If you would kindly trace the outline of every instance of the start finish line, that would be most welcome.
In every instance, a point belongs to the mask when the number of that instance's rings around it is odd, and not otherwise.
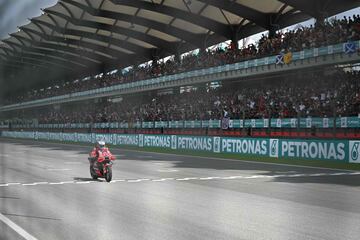
[[[3,131],[1,136],[15,138],[24,138],[38,140],[52,140],[68,142],[84,142],[93,143],[98,140],[103,140],[108,143],[115,145],[122,145],[142,147],[156,147],[177,150],[183,150],[204,151],[216,153],[224,153],[239,154],[255,156],[266,156],[276,158],[285,158],[328,160],[345,162],[350,163],[360,163],[360,141],[344,140],[315,140],[293,139],[246,138],[213,137],[205,136],[164,135],[132,134],[116,134],[74,133],[35,132]]]

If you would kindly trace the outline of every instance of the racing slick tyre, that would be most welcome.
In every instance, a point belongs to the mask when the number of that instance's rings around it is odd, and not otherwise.
[[[92,166],[90,166],[90,174],[93,180],[94,178],[94,180],[98,179],[98,176],[94,170]]]
[[[105,179],[108,183],[109,182],[112,180],[112,168],[108,167],[107,166],[107,171],[105,175]]]

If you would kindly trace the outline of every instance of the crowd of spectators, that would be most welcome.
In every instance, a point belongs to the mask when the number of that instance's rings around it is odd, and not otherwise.
[[[302,49],[324,46],[348,41],[352,41],[360,39],[360,15],[353,15],[353,17],[345,17],[341,19],[333,18],[322,23],[318,23],[313,26],[296,28],[298,29],[285,32],[278,32],[272,37],[263,34],[257,44],[251,44],[239,49],[234,42],[224,49],[219,47],[212,50],[201,50],[196,54],[189,54],[182,57],[174,57],[165,61],[153,61],[152,64],[145,64],[138,66],[134,66],[126,71],[120,70],[112,74],[105,74],[99,77],[95,77],[85,80],[79,80],[67,82],[59,85],[51,86],[42,89],[32,90],[13,97],[9,97],[5,103],[8,104],[59,95],[99,88],[127,82],[136,81],[165,75],[169,75],[181,72],[238,62],[246,59],[267,56],[289,51],[298,51]]]
[[[28,118],[38,117],[39,123],[85,123],[108,122],[128,122],[186,120],[200,120],[221,119],[224,114],[234,119],[284,118],[310,117],[360,116],[360,72],[356,71],[348,72],[333,69],[327,71],[303,73],[267,79],[246,81],[228,84],[213,89],[207,84],[187,92],[161,95],[154,93],[139,94],[123,96],[122,101],[112,102],[105,99],[96,103],[92,102],[65,105],[56,110],[52,108],[45,108],[37,112],[31,110],[16,113],[17,117]]]

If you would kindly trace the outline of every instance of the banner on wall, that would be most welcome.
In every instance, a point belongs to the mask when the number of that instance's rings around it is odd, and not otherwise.
[[[218,137],[206,136],[167,135],[129,134],[97,134],[75,133],[26,132],[23,132],[3,131],[0,136],[16,138],[25,138],[37,140],[58,140],[66,142],[85,142],[89,143],[95,140],[103,140],[107,143],[117,145],[124,145],[142,147],[151,147],[172,149],[198,151],[204,151],[216,153],[225,153],[258,156],[266,156],[275,158],[316,159],[337,161],[353,163],[360,163],[360,141],[346,140],[314,140],[292,139],[245,138]]]
[[[228,117],[223,117],[221,121],[221,128],[225,130],[228,129],[229,129],[230,122],[230,118]]]
[[[348,155],[347,150],[349,147],[348,141],[336,140],[327,141],[325,140],[313,140],[283,139],[279,139],[277,149],[278,147],[278,157],[297,158],[310,159],[333,160],[344,161],[348,159],[347,157]]]
[[[279,65],[280,64],[284,64],[284,55],[280,54],[276,56],[276,64]]]
[[[352,163],[360,163],[360,141],[349,141],[349,158],[350,156],[349,162]]]
[[[351,54],[356,52],[356,46],[354,42],[346,42],[348,43],[344,43],[343,47],[343,51],[347,54]]]
[[[276,128],[309,128],[313,127],[320,128],[331,128],[335,126],[343,128],[360,128],[360,116],[351,116],[349,117],[325,118],[293,118],[265,119],[228,119],[224,118],[220,120],[184,121],[172,121],[164,122],[164,121],[127,123],[126,122],[118,123],[109,123],[105,124],[97,123],[93,124],[94,128],[107,128],[109,127],[114,129],[121,128],[193,128],[223,128],[221,127],[238,128],[248,127],[257,128],[267,128],[270,126]],[[91,124],[75,124],[77,128],[89,128]],[[71,129],[71,125],[68,124],[64,125],[57,124],[55,128],[63,128],[65,127]],[[46,129],[48,127],[42,126]],[[30,126],[24,126],[26,128]],[[54,129],[55,125],[53,125]]]

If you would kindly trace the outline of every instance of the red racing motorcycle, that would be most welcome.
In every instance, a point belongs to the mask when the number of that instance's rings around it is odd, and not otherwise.
[[[109,183],[112,179],[112,167],[113,163],[116,158],[115,157],[108,149],[109,148],[105,148],[98,150],[99,149],[94,149],[90,152],[90,156],[88,159],[90,163],[90,174],[93,179],[104,178]]]

